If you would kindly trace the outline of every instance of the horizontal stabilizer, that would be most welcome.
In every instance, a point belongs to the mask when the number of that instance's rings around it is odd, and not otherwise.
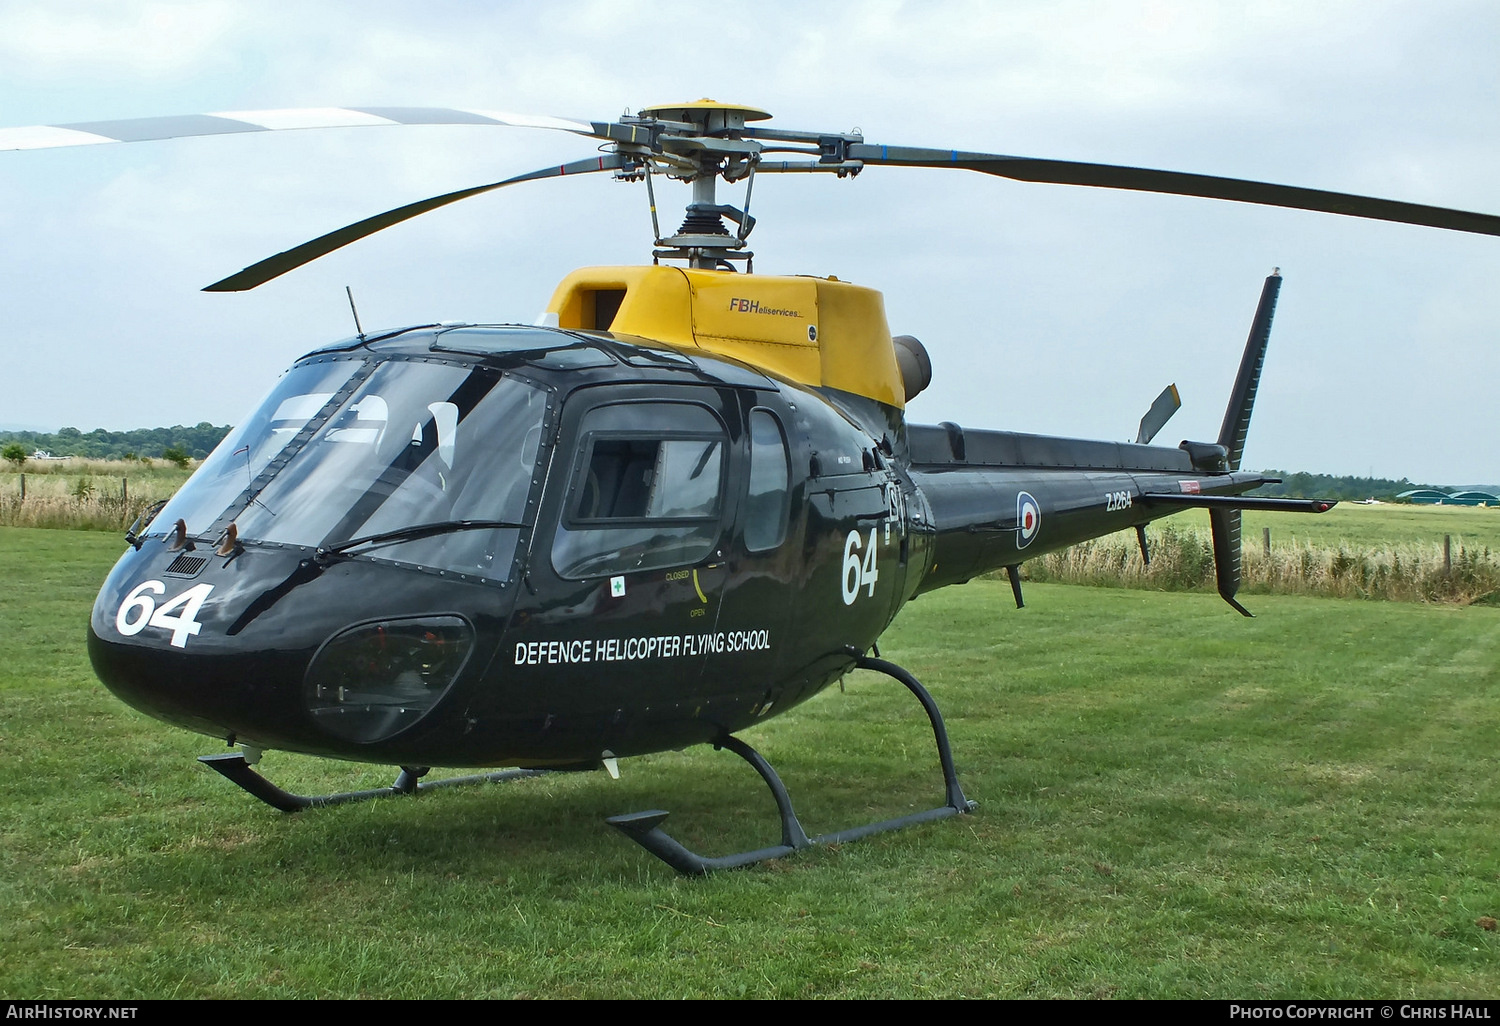
[[[1237,611],[1246,616],[1253,616],[1236,598],[1241,580],[1241,560],[1242,511],[1246,509],[1297,512],[1323,513],[1337,505],[1333,500],[1178,493],[1143,493],[1136,501],[1142,505],[1176,508],[1206,508],[1209,512],[1212,534],[1217,587],[1220,596]],[[1144,555],[1144,534],[1141,538]]]
[[[1227,509],[1239,510],[1246,509],[1294,512],[1323,513],[1337,505],[1337,500],[1174,493],[1143,493],[1135,501],[1141,504],[1188,508]]]

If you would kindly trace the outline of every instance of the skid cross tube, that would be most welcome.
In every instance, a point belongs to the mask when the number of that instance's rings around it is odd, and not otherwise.
[[[769,762],[751,746],[729,734],[714,743],[716,749],[727,749],[749,762],[767,783],[779,808],[783,836],[780,845],[708,859],[687,849],[660,828],[669,812],[653,810],[612,817],[606,821],[684,875],[702,875],[715,870],[738,868],[789,855],[811,846],[845,843],[876,834],[974,811],[976,804],[965,797],[957,778],[946,732],[937,703],[915,677],[894,663],[853,653],[857,667],[883,673],[901,682],[919,699],[931,722],[945,780],[946,804],[917,813],[809,838],[796,816],[786,788]]]
[[[490,782],[498,782],[541,775],[545,770],[519,769],[449,778],[423,783],[419,779],[429,771],[421,767],[403,767],[395,783],[391,787],[314,796],[298,795],[285,791],[254,770],[241,752],[227,752],[213,755],[201,756],[197,760],[218,772],[253,796],[283,812],[292,812],[384,797],[409,794],[443,787]]]

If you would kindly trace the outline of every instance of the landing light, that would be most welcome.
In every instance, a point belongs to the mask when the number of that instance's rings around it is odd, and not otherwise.
[[[358,742],[381,741],[416,723],[436,705],[460,673],[473,645],[473,629],[459,616],[432,616],[359,625],[341,632],[326,643],[313,660],[306,677],[304,702],[318,724],[332,735]]]

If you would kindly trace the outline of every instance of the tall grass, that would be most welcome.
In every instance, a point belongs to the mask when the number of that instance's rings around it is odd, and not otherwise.
[[[1267,554],[1253,529],[1246,529],[1242,565],[1244,592],[1466,604],[1500,593],[1500,560],[1488,544],[1471,544],[1455,533],[1446,564],[1440,537],[1452,527],[1486,528],[1492,537],[1491,519],[1474,519],[1474,510],[1460,511],[1471,520],[1443,519],[1441,508],[1383,507],[1378,518],[1361,509],[1359,522],[1345,522],[1355,540],[1314,534],[1273,545]],[[71,460],[26,464],[23,472],[0,473],[0,526],[123,531],[151,504],[169,498],[192,472],[161,461]],[[1166,522],[1147,529],[1152,562],[1145,566],[1132,533],[1120,533],[1043,556],[1024,564],[1028,580],[1169,591],[1212,591],[1215,587],[1213,549],[1208,531]],[[1417,535],[1430,520],[1433,541],[1390,541],[1390,537]],[[24,501],[21,496],[21,475],[26,479]]]
[[[1323,543],[1305,542],[1273,545],[1268,552],[1259,544],[1244,545],[1242,557],[1242,587],[1245,592],[1467,604],[1500,592],[1500,562],[1488,546],[1472,547],[1455,537],[1446,562],[1442,542],[1381,544]],[[1152,563],[1145,565],[1133,535],[1120,534],[1088,542],[1025,563],[1026,574],[1031,580],[1169,591],[1213,590],[1216,582],[1211,535],[1167,523],[1147,531]]]
[[[148,506],[172,496],[192,472],[166,463],[151,461],[70,460],[42,462],[29,461],[20,472],[0,473],[0,526],[57,528],[114,531],[124,531]]]

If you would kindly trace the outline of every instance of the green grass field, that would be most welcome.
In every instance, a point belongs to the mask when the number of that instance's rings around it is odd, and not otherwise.
[[[78,460],[28,461],[19,471],[7,462],[0,474],[0,526],[104,530],[121,533],[150,504],[170,497],[188,478],[192,470],[161,461]]]
[[[94,590],[123,544],[102,533],[0,528],[0,760],[6,768],[0,819],[7,873],[0,875],[0,998],[485,997],[1492,997],[1500,992],[1500,935],[1482,925],[1500,914],[1500,761],[1500,608],[1258,596],[1255,620],[1243,620],[1212,595],[1028,585],[1026,610],[1014,610],[1006,583],[979,581],[926,596],[903,613],[880,647],[923,679],[943,706],[963,782],[977,814],[698,880],[682,879],[602,823],[605,815],[656,807],[671,809],[673,833],[707,855],[776,842],[773,804],[757,777],[733,756],[703,748],[626,761],[620,782],[599,774],[550,777],[285,816],[261,805],[193,761],[219,744],[154,722],[121,705],[93,679],[82,643]],[[820,833],[938,803],[942,787],[928,730],[917,706],[894,681],[861,674],[746,735],[782,771],[808,830]],[[393,774],[269,753],[265,771],[294,790],[386,785]]]
[[[1262,545],[1264,528],[1271,528],[1273,545],[1297,543],[1323,547],[1352,546],[1366,548],[1410,544],[1441,544],[1444,534],[1451,536],[1454,549],[1461,545],[1500,553],[1500,508],[1390,504],[1367,505],[1342,503],[1322,515],[1252,511],[1244,513],[1244,538],[1247,548]],[[1202,522],[1202,530],[1207,533],[1206,516],[1200,513],[1176,517],[1173,523]]]

